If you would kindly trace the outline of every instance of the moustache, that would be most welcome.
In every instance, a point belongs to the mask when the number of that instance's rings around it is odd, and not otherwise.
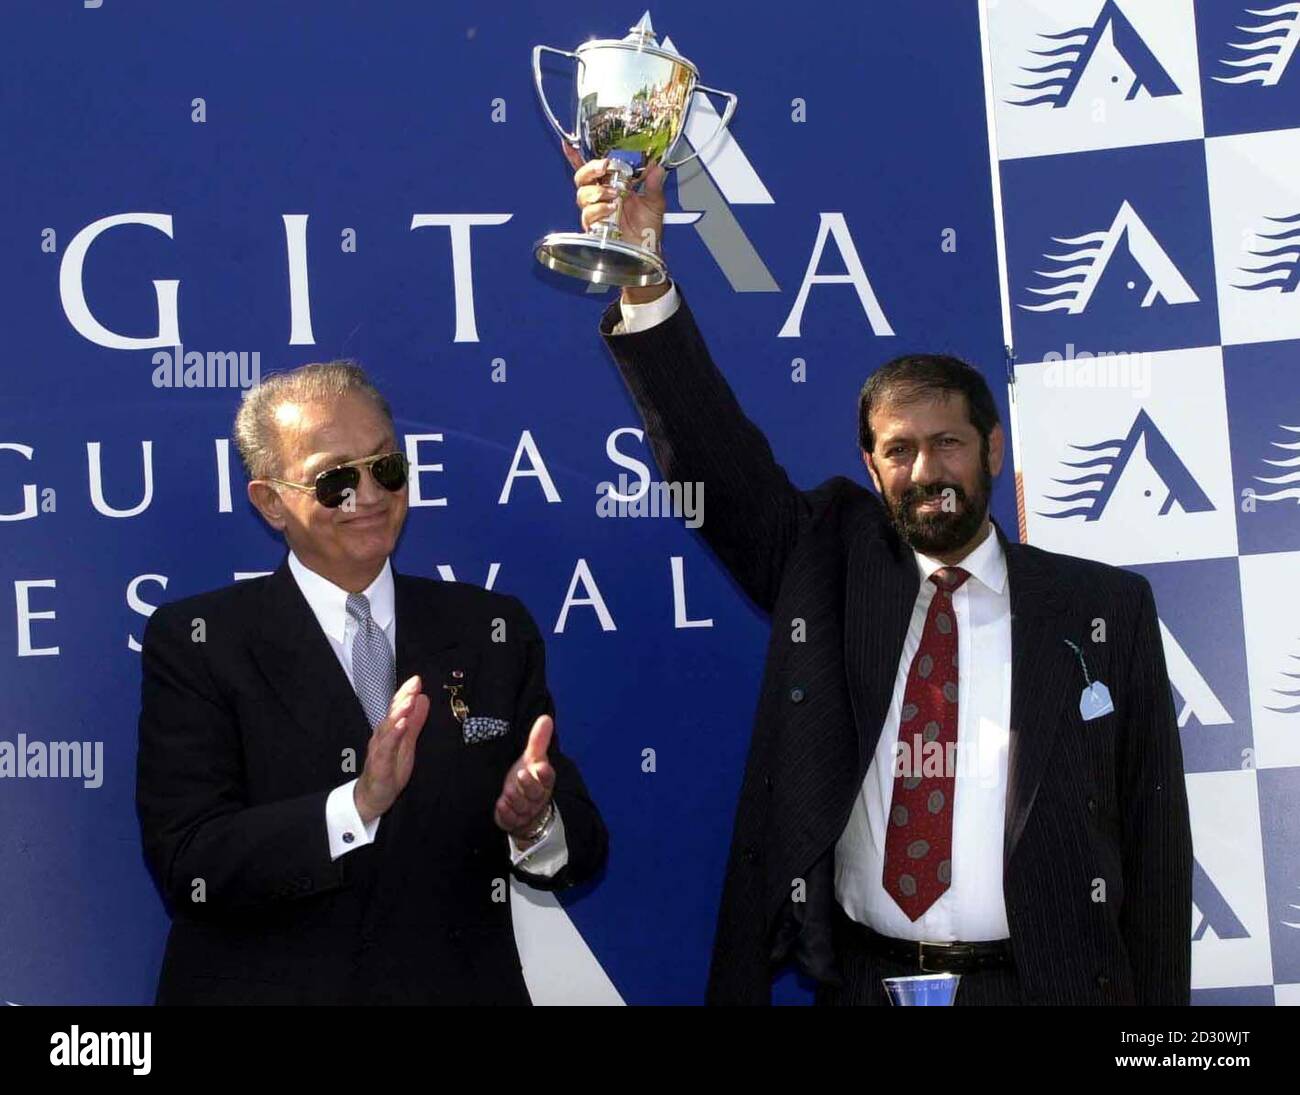
[[[957,501],[965,503],[967,498],[966,493],[963,488],[954,483],[910,487],[905,491],[900,499],[901,507],[910,508],[930,500],[943,500],[949,491]]]

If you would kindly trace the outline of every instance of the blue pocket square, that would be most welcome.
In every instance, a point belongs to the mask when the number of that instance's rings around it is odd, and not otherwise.
[[[480,716],[469,716],[463,722],[463,741],[468,744],[475,744],[494,739],[506,735],[510,729],[510,723],[506,720],[494,717]]]
[[[1099,681],[1094,681],[1082,691],[1080,703],[1081,716],[1086,721],[1112,713],[1114,709],[1112,699],[1107,686]]]

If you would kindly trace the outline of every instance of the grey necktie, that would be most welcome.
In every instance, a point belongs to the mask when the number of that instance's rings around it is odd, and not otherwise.
[[[352,645],[352,664],[353,686],[364,709],[372,730],[387,716],[388,709],[396,690],[395,667],[392,649],[384,632],[371,617],[369,599],[362,593],[350,593],[347,598],[346,611],[357,623],[357,629]]]

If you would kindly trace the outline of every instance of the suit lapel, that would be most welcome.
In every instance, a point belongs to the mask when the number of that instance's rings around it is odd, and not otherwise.
[[[430,701],[430,711],[420,737],[411,781],[380,824],[374,851],[377,883],[367,914],[367,925],[383,919],[400,900],[414,861],[403,853],[437,838],[428,828],[437,802],[446,791],[447,749],[460,742],[461,726],[450,714],[449,695],[443,684],[464,681],[472,713],[476,706],[479,650],[464,634],[461,623],[441,601],[438,584],[394,572],[394,597],[396,628],[396,687],[417,673],[421,678],[421,688]]]
[[[1059,726],[1072,700],[1077,703],[1079,678],[1075,656],[1064,640],[1073,637],[1068,626],[1067,592],[1060,587],[1060,577],[1045,570],[1040,557],[1023,545],[1008,542],[1000,528],[996,529],[1006,555],[1010,595],[1012,674],[1008,756],[1008,783],[1004,832],[1004,869],[1009,865],[1031,809]]]
[[[398,688],[413,675],[420,675],[422,690],[430,700],[430,712],[420,740],[421,751],[434,745],[436,737],[453,733],[459,738],[461,726],[450,714],[451,693],[443,686],[456,683],[463,686],[462,697],[468,702],[472,715],[482,697],[478,671],[481,650],[464,633],[462,621],[454,617],[441,601],[438,584],[400,574],[395,571],[396,681]]]
[[[312,743],[318,743],[329,764],[337,764],[344,748],[356,749],[357,770],[362,766],[370,730],[366,715],[329,641],[293,577],[286,559],[267,581],[262,617],[251,642],[258,670]]]
[[[293,577],[286,561],[269,577],[262,617],[251,641],[258,670],[304,732],[328,754],[332,765],[345,747],[355,749],[358,772],[363,764],[371,731],[365,712],[329,641]],[[472,688],[471,651],[459,651],[456,623],[431,603],[420,582],[393,570],[396,629],[396,685],[400,685],[413,674],[419,673],[432,705],[447,703],[444,678],[452,667],[468,673]]]
[[[445,683],[434,669],[447,661],[451,651],[461,645],[457,629],[458,621],[451,619],[446,611],[441,611],[427,592],[432,588],[425,583],[394,571],[396,634],[396,671],[398,687],[411,676],[418,673],[422,678],[422,686],[432,703],[446,702],[447,696],[441,686]],[[448,664],[447,668],[467,668]]]
[[[862,529],[852,536],[846,575],[845,632],[847,675],[859,746],[859,781],[865,774],[890,704],[906,633],[919,588],[919,574],[913,552],[889,531],[883,536],[868,536]]]

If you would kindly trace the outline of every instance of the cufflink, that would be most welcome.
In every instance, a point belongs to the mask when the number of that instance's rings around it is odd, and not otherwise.
[[[346,844],[350,844],[354,842],[355,838],[353,832],[347,831],[342,834],[342,841]]]

